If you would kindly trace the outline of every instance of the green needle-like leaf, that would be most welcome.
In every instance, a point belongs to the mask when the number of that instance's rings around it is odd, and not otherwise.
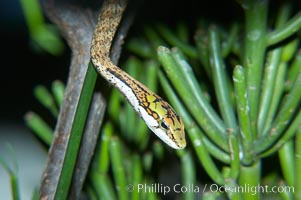
[[[240,153],[238,139],[233,133],[227,133],[229,134],[228,139],[230,153],[231,161],[230,175],[229,175],[231,179],[236,180],[239,174],[240,163],[240,159],[239,155]]]
[[[36,86],[34,90],[34,93],[36,97],[41,103],[44,106],[48,109],[49,109],[52,114],[56,117],[58,114],[58,110],[55,103],[54,99],[52,95],[48,90],[47,88],[41,85],[37,86]]]
[[[109,153],[109,145],[111,137],[113,133],[113,127],[111,123],[106,123],[103,128],[102,130],[100,147],[99,156],[97,160],[98,160],[98,166],[96,170],[100,173],[108,173],[109,169],[110,156]]]
[[[157,28],[160,33],[164,39],[169,42],[171,46],[175,46],[182,50],[187,56],[192,58],[196,58],[197,54],[197,52],[195,48],[182,41],[174,35],[172,31],[171,31],[165,26],[161,24],[157,25]],[[161,45],[163,45],[162,43]]]
[[[50,146],[51,143],[53,138],[53,131],[51,127],[39,116],[36,113],[32,112],[27,112],[24,118],[26,123],[28,127],[30,127],[39,138],[48,145]]]
[[[294,166],[295,168],[294,157],[294,153],[293,140],[289,140],[291,141],[287,141],[279,150],[279,157],[280,163],[282,170],[283,175],[285,180],[288,185],[293,186],[295,182],[295,178],[294,175],[295,171]]]
[[[155,53],[148,42],[144,39],[140,38],[132,38],[134,39],[130,39],[127,43],[126,46],[129,50],[137,55],[147,59],[147,58],[151,58],[155,57]]]
[[[96,173],[92,173],[91,178],[92,176],[92,182],[98,196],[98,199],[108,199],[113,200],[117,199],[114,191],[114,187],[111,181],[110,176],[109,178],[106,174]]]
[[[235,91],[237,107],[238,118],[240,126],[240,133],[242,140],[241,140],[243,147],[244,151],[243,162],[249,164],[253,161],[254,156],[253,145],[253,135],[252,135],[250,119],[249,112],[249,104],[248,93],[246,85],[245,75],[245,71],[243,67],[239,65],[235,67],[234,72],[233,79]]]
[[[285,81],[286,72],[288,67],[286,63],[284,62],[283,62],[279,64],[277,72],[277,77],[274,79],[277,80],[274,84],[275,84],[274,87],[272,94],[273,92],[273,97],[269,103],[269,110],[267,115],[266,118],[263,130],[261,134],[266,133],[271,126],[272,126],[272,122],[275,118],[276,113],[283,94]]]
[[[282,26],[269,34],[267,38],[268,38],[268,44],[271,45],[275,44],[287,38],[298,31],[301,27],[301,12],[298,12],[297,14],[286,23]]]
[[[143,175],[143,171],[140,156],[136,154],[134,155],[133,156],[133,168],[132,166],[133,177],[132,177],[133,179],[131,183],[129,184],[131,184],[136,188],[138,184],[141,184],[142,182]],[[133,200],[137,200],[141,199],[140,196],[140,192],[136,189],[134,189],[131,194],[131,199]]]
[[[227,127],[227,128],[232,129],[233,134],[237,134],[236,126],[236,121],[231,101],[230,95],[230,91],[227,84],[227,78],[224,64],[222,60],[221,54],[220,43],[218,35],[217,29],[213,27],[211,27],[209,31],[209,50],[210,62],[212,69],[213,74],[212,74],[217,98],[220,110],[224,120]]]
[[[62,82],[57,80],[52,83],[52,92],[57,104],[57,105],[61,105],[64,97],[65,91],[65,86]]]
[[[295,143],[296,147],[295,154],[294,153],[295,159],[295,169],[294,174],[295,178],[294,189],[294,195],[295,199],[301,199],[301,170],[300,172],[301,166],[301,131],[300,124],[299,127],[297,130]]]
[[[113,172],[116,188],[118,195],[118,199],[123,200],[127,200],[128,198],[128,193],[126,190],[127,183],[126,179],[124,166],[123,164],[123,160],[124,160],[122,155],[121,144],[119,138],[115,137],[112,137],[110,143],[110,155],[112,163]]]
[[[273,95],[277,74],[278,68],[279,68],[281,53],[281,48],[278,48],[269,53],[269,60],[267,64],[266,65],[263,80],[263,87],[261,97],[260,106],[257,125],[258,127],[258,133],[259,135],[263,134],[263,130],[266,125],[266,121],[269,109],[271,104],[269,103],[272,101]]]
[[[191,185],[196,183],[196,176],[195,172],[196,172],[192,155],[189,151],[185,151],[181,157],[182,169],[182,185],[187,186]],[[195,198],[195,196],[194,192],[185,192],[183,196],[185,200],[194,200]]]
[[[299,50],[294,58],[293,62],[292,62],[291,66],[288,70],[287,79],[285,85],[286,83],[286,90],[288,90],[288,91],[292,89],[293,85],[295,82],[297,78],[299,70],[300,72],[301,70],[301,51]]]

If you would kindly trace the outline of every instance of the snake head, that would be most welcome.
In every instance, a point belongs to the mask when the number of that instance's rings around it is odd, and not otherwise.
[[[173,113],[173,117],[167,116],[162,116],[161,120],[159,123],[159,128],[168,136],[168,140],[167,138],[164,140],[163,141],[170,146],[176,149],[181,149],[185,148],[186,144],[184,128],[184,125],[181,118],[175,113]],[[174,112],[173,109],[172,112]]]
[[[180,116],[177,115],[170,105],[157,95],[152,94],[146,97],[148,102],[145,107],[141,107],[140,112],[142,117],[146,123],[149,128],[163,141],[171,147],[177,149],[181,149],[185,148],[186,144],[184,128],[183,122]]]

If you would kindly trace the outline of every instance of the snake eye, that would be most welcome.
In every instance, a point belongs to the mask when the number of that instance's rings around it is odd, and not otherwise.
[[[161,127],[165,129],[168,129],[168,127],[164,121],[163,120],[160,124]]]

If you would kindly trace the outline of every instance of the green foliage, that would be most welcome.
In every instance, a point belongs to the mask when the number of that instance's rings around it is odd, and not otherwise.
[[[52,92],[49,91],[46,87],[41,85],[37,85],[34,89],[34,94],[36,98],[45,108],[47,110],[51,113],[54,118],[58,118],[58,111],[62,101],[65,90],[65,88],[64,84],[60,81],[57,80],[52,83]],[[25,114],[24,119],[26,124],[36,135],[39,138],[46,144],[50,146],[52,141],[53,135],[53,128],[40,116],[36,113],[32,111],[29,111]]]
[[[45,23],[40,5],[38,0],[20,0],[21,5],[23,10],[25,19],[28,27],[30,36],[33,43],[37,48],[37,49],[45,51],[53,55],[59,56],[64,50],[64,45],[62,41],[59,36],[58,30],[53,26]]]

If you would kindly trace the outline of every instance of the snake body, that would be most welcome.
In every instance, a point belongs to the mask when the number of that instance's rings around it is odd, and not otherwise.
[[[121,92],[150,129],[163,141],[170,146],[176,149],[183,149],[186,145],[184,127],[182,120],[175,112],[168,103],[141,83],[113,64],[109,58],[112,41],[122,17],[124,11],[126,7],[126,2],[123,0],[105,0],[103,4],[93,36],[91,47],[91,59],[93,64],[96,69],[104,78]]]

